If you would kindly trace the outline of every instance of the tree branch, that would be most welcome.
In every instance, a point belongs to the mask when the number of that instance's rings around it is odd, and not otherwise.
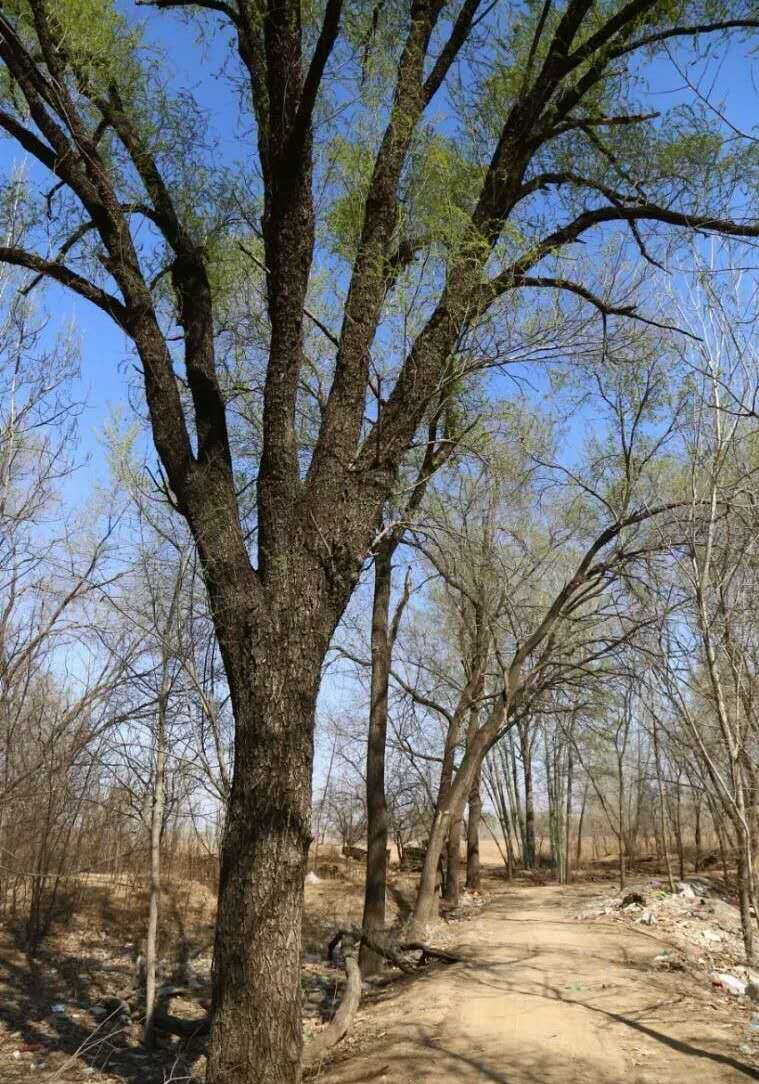
[[[128,329],[128,311],[121,301],[59,262],[47,260],[19,248],[0,246],[0,262],[22,267],[37,272],[39,276],[47,277],[65,286],[97,306],[109,315],[124,329]]]

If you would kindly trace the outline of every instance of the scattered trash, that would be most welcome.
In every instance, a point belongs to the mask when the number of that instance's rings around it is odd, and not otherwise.
[[[641,924],[651,926],[656,924],[656,917],[652,910],[646,910],[640,917],[637,921]]]
[[[321,879],[317,875],[315,872],[311,871],[306,874],[305,883],[311,885],[320,883]]]
[[[636,905],[645,906],[646,902],[645,898],[639,892],[629,892],[623,899],[619,905],[620,910],[626,909],[632,905]]]
[[[697,894],[692,885],[687,882],[678,882],[677,887],[679,895],[684,897],[687,899],[697,899]]]
[[[759,1031],[759,1013],[752,1013],[749,1026],[752,1031]]]
[[[747,985],[746,983],[732,975],[718,972],[711,973],[712,986],[719,989],[723,989],[727,992],[736,996],[741,996],[746,993]]]
[[[61,1003],[54,1003],[51,1007],[51,1013],[58,1015],[66,1013],[66,1006]]]

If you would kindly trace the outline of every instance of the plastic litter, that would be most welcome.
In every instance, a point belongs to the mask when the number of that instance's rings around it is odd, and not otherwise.
[[[727,992],[736,996],[743,996],[746,992],[747,984],[733,975],[719,972],[714,972],[710,975],[713,987],[723,989]]]

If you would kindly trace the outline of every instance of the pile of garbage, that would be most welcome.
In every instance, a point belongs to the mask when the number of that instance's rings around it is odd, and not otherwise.
[[[666,969],[682,969],[686,965],[707,971],[713,987],[737,996],[747,995],[759,1003],[759,975],[743,965],[744,955],[740,916],[737,904],[728,899],[708,877],[692,877],[688,881],[677,881],[674,894],[666,882],[656,879],[631,885],[625,892],[593,901],[574,917],[582,921],[610,921],[645,927],[653,927],[673,945],[675,951],[661,950],[653,959],[654,966]]]

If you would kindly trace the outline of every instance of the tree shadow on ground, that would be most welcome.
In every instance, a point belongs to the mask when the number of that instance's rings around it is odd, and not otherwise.
[[[47,945],[31,960],[11,949],[0,952],[0,1019],[14,1037],[18,1056],[7,1067],[12,1080],[41,1075],[34,1066],[41,1061],[59,1077],[78,1079],[77,1072],[107,1073],[110,1078],[116,1077],[125,1084],[156,1084],[165,1080],[172,1066],[186,1066],[197,1056],[196,1047],[166,1040],[158,1049],[148,1051],[141,1044],[141,1021],[125,1014],[119,1005],[117,992],[108,992],[106,980],[112,979],[116,988],[129,980],[129,971],[105,967],[95,944],[90,951],[79,954],[56,951]]]

